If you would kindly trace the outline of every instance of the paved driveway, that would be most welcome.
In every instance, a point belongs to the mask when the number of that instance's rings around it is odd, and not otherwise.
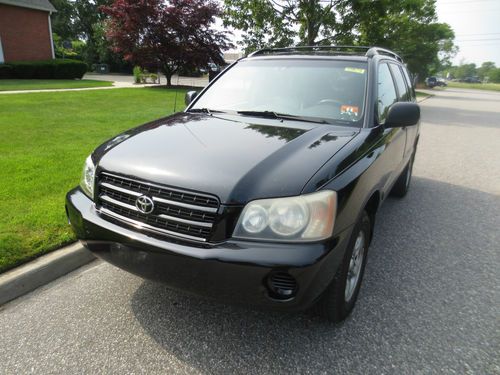
[[[134,87],[134,78],[132,75],[112,74],[106,74],[88,73],[82,78],[87,79],[93,79],[107,81],[112,81],[116,87]],[[204,87],[208,85],[208,77],[190,77],[178,76],[176,75],[172,77],[172,84],[176,85],[196,87]],[[164,75],[160,75],[160,82],[162,85],[166,85],[166,79]],[[140,85],[141,87],[144,85]]]
[[[228,374],[250,373],[429,374],[437,373],[478,374],[500,374],[500,100],[500,94],[449,89],[422,103],[424,122],[412,189],[405,200],[388,199],[380,211],[363,286],[357,306],[352,316],[342,325],[333,326],[309,314],[289,315],[256,311],[183,296],[168,290],[163,286],[137,278],[107,264],[96,262],[3,307],[0,313],[0,373],[205,373]]]

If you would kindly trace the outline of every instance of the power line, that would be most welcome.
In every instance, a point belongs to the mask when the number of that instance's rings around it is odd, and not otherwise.
[[[500,12],[500,9],[488,9],[482,8],[480,9],[470,9],[464,10],[466,9],[460,10],[456,10],[448,11],[445,13],[450,14],[460,14],[464,13],[481,12]]]
[[[483,39],[456,39],[457,42],[470,42],[487,41],[493,41],[500,40],[500,38],[487,38]]]
[[[466,37],[471,36],[475,36],[492,35],[500,35],[500,33],[475,33],[471,34],[457,34],[454,36],[461,36]]]
[[[439,1],[438,4],[472,4],[480,2],[489,1],[498,1],[496,0],[466,0],[462,1],[456,0],[451,0],[449,1]]]

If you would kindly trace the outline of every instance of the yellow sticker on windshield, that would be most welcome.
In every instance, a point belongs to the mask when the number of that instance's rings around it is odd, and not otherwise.
[[[354,73],[363,74],[365,73],[365,69],[360,68],[346,67],[345,70],[346,72],[350,72]]]

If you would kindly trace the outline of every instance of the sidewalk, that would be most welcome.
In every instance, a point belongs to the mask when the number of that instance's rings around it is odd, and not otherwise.
[[[114,82],[114,85],[122,87],[133,87],[144,86],[149,87],[154,85],[138,85],[134,84],[134,78],[132,75],[114,74],[106,74],[88,73],[82,78],[87,79],[93,79],[97,80],[110,81]],[[204,87],[208,85],[208,77],[190,77],[178,76],[174,75],[171,81],[173,86],[179,86],[177,85],[185,86],[200,87]],[[160,75],[160,85],[166,85],[166,79],[164,75]]]
[[[82,79],[92,79],[96,80],[109,81],[113,82],[113,86],[103,87],[80,88],[66,89],[52,89],[30,90],[0,91],[0,94],[17,94],[28,93],[51,92],[82,91],[97,90],[105,90],[121,88],[133,88],[156,87],[163,85],[166,85],[166,78],[163,76],[160,77],[160,84],[135,84],[134,79],[132,75],[106,74],[86,73]],[[204,87],[208,84],[208,78],[200,77],[182,77],[174,76],[171,83],[175,86],[181,86]]]

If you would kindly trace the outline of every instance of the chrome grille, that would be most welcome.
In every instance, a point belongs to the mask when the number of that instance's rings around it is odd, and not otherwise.
[[[98,204],[100,212],[116,220],[130,224],[145,230],[157,232],[165,235],[174,236],[197,241],[207,241],[213,226],[219,205],[218,199],[203,193],[184,192],[178,189],[156,185],[146,182],[134,180],[102,172],[98,180]],[[149,214],[142,213],[136,206],[137,198],[144,195],[150,197],[154,203],[154,210]]]

